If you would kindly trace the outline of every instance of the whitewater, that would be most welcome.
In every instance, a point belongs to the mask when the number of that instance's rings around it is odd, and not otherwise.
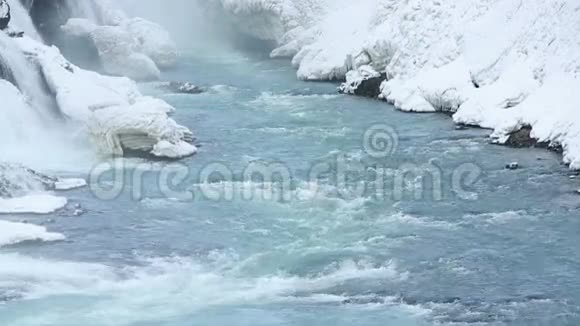
[[[580,321],[580,255],[577,251],[580,207],[575,96],[574,1],[515,3],[497,0],[451,3],[416,1],[213,0],[205,2],[175,1],[174,5],[155,0],[136,6],[134,1],[64,1],[73,15],[57,29],[65,36],[91,41],[101,66],[97,73],[68,58],[67,49],[54,46],[33,22],[35,1],[9,0],[14,14],[12,29],[26,31],[22,39],[0,35],[0,67],[11,67],[7,75],[1,68],[0,171],[0,325],[577,325]],[[563,154],[543,149],[494,146],[489,141],[505,143],[511,131],[530,126],[532,138],[561,147]],[[379,90],[381,101],[338,94],[338,87],[351,91],[368,76],[384,78]],[[247,174],[249,167],[277,166],[279,174],[268,180]],[[190,95],[167,87],[169,81],[187,81],[204,92]],[[456,128],[452,122],[494,130]],[[220,17],[214,25],[203,19]],[[518,169],[505,169],[516,161]]]

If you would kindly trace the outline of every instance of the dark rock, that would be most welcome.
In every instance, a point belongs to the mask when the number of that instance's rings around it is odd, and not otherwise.
[[[506,145],[512,147],[518,148],[533,147],[538,144],[537,140],[531,137],[531,127],[526,126],[521,128],[521,129],[510,134],[508,139],[505,144]]]
[[[24,36],[24,32],[22,31],[9,31],[8,34],[9,37],[16,38],[22,38]]]
[[[456,130],[467,130],[468,128],[469,127],[463,124],[457,124],[455,127]]]
[[[383,81],[386,80],[386,74],[382,74],[378,77],[373,77],[362,81],[359,86],[355,91],[355,95],[373,98],[377,98],[380,94],[380,86]]]
[[[172,81],[163,86],[166,89],[172,92],[186,94],[199,94],[205,92],[205,89],[202,88],[198,86],[188,82],[184,82]]]
[[[511,170],[516,170],[520,168],[518,167],[520,167],[518,162],[513,162],[511,163],[506,165],[506,169]]]
[[[380,90],[380,86],[384,80],[385,82],[387,75],[384,73],[379,76],[375,77],[369,77],[365,79],[351,83],[350,88],[354,89],[354,95],[359,96],[373,98],[377,98],[381,94]],[[339,89],[339,93],[346,93],[345,91],[346,87],[342,86]]]
[[[0,30],[3,30],[7,28],[9,23],[11,19],[10,7],[6,0],[0,0]]]

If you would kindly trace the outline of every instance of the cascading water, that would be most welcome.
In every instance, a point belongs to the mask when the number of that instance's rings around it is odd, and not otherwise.
[[[97,9],[94,1],[90,0],[81,1],[75,0],[65,0],[65,4],[70,11],[72,17],[79,17],[86,18],[96,23],[100,22],[100,16]]]
[[[11,38],[0,32],[0,52],[2,53],[5,67],[10,67],[11,74],[14,81],[20,90],[30,103],[33,108],[37,110],[37,114],[47,121],[56,119],[56,105],[52,96],[45,88],[44,81],[38,68],[28,60]]]
[[[17,30],[23,31],[28,36],[36,40],[43,40],[31,19],[27,9],[25,7],[19,0],[8,0],[11,10],[12,19],[10,25]]]
[[[0,92],[3,103],[0,109],[3,117],[0,121],[0,147],[2,151],[0,155],[0,161],[12,161],[22,163],[32,167],[57,170],[72,157],[80,159],[87,153],[73,144],[77,141],[70,134],[82,126],[70,126],[60,115],[53,95],[49,93],[45,86],[45,82],[39,68],[27,59],[24,53],[19,50],[15,40],[0,32],[0,50],[2,54],[0,66],[8,68],[3,74],[7,80],[0,80]]]

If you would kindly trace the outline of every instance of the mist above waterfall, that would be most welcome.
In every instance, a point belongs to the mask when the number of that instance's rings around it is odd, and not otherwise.
[[[115,3],[131,16],[146,18],[156,22],[168,29],[170,33],[181,49],[192,49],[206,51],[228,51],[234,48],[242,48],[246,50],[257,50],[263,53],[267,53],[275,47],[269,39],[265,41],[257,37],[253,37],[249,34],[240,31],[239,24],[235,21],[236,17],[226,14],[218,1],[194,0],[174,0],[170,1],[158,0],[141,1],[137,0],[121,0]]]

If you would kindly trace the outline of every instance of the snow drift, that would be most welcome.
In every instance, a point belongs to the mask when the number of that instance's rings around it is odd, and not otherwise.
[[[349,78],[345,89],[370,73],[369,67],[388,76],[381,88],[382,97],[402,110],[424,112],[451,111],[456,122],[494,129],[493,137],[501,142],[506,140],[508,134],[524,126],[533,128],[531,135],[539,141],[561,145],[564,150],[564,159],[573,169],[580,169],[580,96],[577,91],[580,68],[580,45],[577,41],[577,32],[580,27],[580,2],[572,0],[535,0],[526,2],[506,0],[426,1],[420,0],[373,0],[321,2],[302,0],[215,0],[228,15],[240,17],[236,22],[246,31],[256,37],[275,39],[280,46],[272,52],[271,56],[294,56],[292,61],[298,70],[297,77],[306,80],[328,80]],[[346,73],[361,69],[360,73]],[[309,11],[310,6],[318,9]]]

